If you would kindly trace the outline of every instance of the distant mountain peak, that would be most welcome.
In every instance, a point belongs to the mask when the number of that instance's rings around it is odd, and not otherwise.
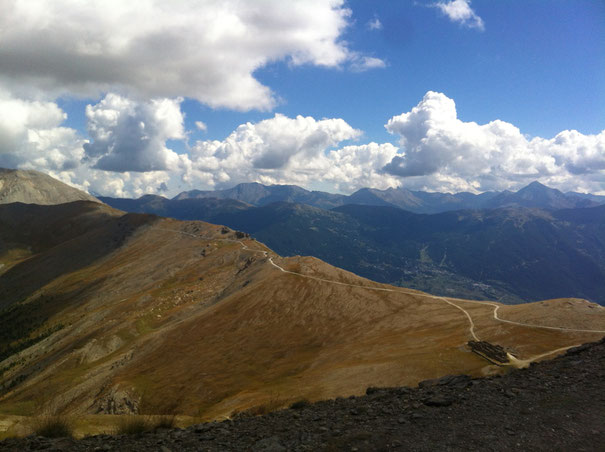
[[[233,187],[235,189],[258,188],[266,188],[266,186],[260,183],[256,182],[245,182],[244,183],[240,183]]]
[[[543,193],[547,192],[552,193],[560,193],[562,194],[559,190],[551,188],[543,184],[538,181],[534,181],[517,191],[517,193],[534,192],[539,193]]]
[[[154,194],[145,194],[138,199],[142,200],[159,199],[168,199],[163,196]]]
[[[40,172],[32,170],[21,170],[0,168],[0,204],[5,204],[19,202],[29,204],[50,205],[61,204],[76,201],[87,201],[100,202],[98,199],[83,191],[71,186]]]
[[[533,187],[550,188],[545,185],[536,180],[528,184],[526,188],[529,187]]]
[[[598,202],[563,193],[557,189],[551,188],[537,181],[533,182],[515,192],[504,191],[490,201],[490,208],[505,207],[521,207],[551,209],[559,209],[583,207],[591,207],[599,204]]]
[[[554,198],[566,199],[566,195],[556,189],[551,188],[544,185],[537,181],[535,181],[523,188],[517,191],[516,195],[527,199],[539,197]]]

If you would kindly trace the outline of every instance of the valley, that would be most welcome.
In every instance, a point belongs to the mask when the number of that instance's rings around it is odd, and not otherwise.
[[[256,207],[235,199],[193,198],[169,200],[155,196],[146,196],[137,200],[101,198],[116,208],[132,212],[153,213],[185,220],[201,220],[224,225],[249,233],[282,255],[311,255],[372,280],[425,291],[438,295],[481,300],[491,300],[511,304],[565,296],[585,298],[597,303],[605,304],[605,206],[600,206],[553,210],[549,205],[570,205],[538,202],[543,199],[558,198],[547,187],[531,186],[534,197],[528,199],[528,190],[520,190],[517,198],[543,207],[508,206],[491,209],[450,211],[430,215],[413,213],[393,206],[350,204],[327,210],[305,204],[277,201]],[[258,203],[258,198],[250,196],[244,198]]]
[[[373,282],[309,257],[281,258],[261,243],[230,229],[201,222],[185,222],[146,215],[124,214],[97,203],[80,202],[55,206],[8,205],[0,209],[0,218],[19,218],[53,232],[46,243],[36,243],[23,223],[14,225],[10,244],[4,234],[4,248],[32,249],[30,258],[6,260],[0,279],[4,305],[0,318],[5,332],[9,324],[21,324],[31,317],[37,319],[23,337],[8,337],[2,345],[11,354],[3,360],[1,412],[7,415],[31,415],[42,410],[64,413],[147,414],[176,413],[206,420],[230,417],[241,411],[280,408],[301,399],[314,401],[363,393],[368,386],[416,385],[419,381],[454,373],[482,376],[507,371],[470,351],[466,342],[478,339],[499,345],[519,361],[546,358],[567,348],[603,336],[605,329],[605,310],[583,300],[550,301],[511,306],[441,297]],[[544,304],[556,307],[546,323],[540,319]],[[23,209],[18,217],[1,211]],[[44,224],[30,221],[38,216],[46,218]],[[69,230],[69,239],[60,234]]]

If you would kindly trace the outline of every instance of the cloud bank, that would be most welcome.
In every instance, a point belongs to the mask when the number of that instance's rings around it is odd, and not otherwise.
[[[397,145],[389,143],[358,143],[363,133],[340,118],[289,117],[279,114],[259,122],[242,124],[222,140],[199,140],[186,147],[185,152],[178,153],[168,147],[170,140],[184,140],[188,132],[184,129],[179,100],[137,101],[110,93],[96,104],[87,106],[88,137],[82,137],[75,130],[61,126],[66,114],[53,102],[23,101],[6,95],[0,96],[0,165],[41,170],[72,184],[103,195],[132,196],[162,192],[169,196],[193,188],[207,189],[231,187],[238,183],[255,181],[267,184],[297,184],[306,187],[348,193],[365,186],[380,188],[403,186],[412,189],[455,192],[517,189],[536,179],[558,189],[605,193],[605,131],[594,135],[585,135],[573,130],[562,131],[552,138],[528,137],[512,124],[499,120],[483,124],[462,121],[457,115],[455,102],[442,93],[428,92],[421,101],[408,112],[392,117],[384,127],[397,138]]]
[[[53,98],[66,94],[94,98],[105,92],[116,92],[142,98],[192,98],[212,107],[224,107],[237,110],[270,110],[277,104],[274,94],[254,77],[254,71],[272,62],[285,61],[294,66],[307,64],[328,67],[341,67],[354,63],[356,69],[364,60],[364,56],[350,50],[340,37],[346,27],[351,13],[345,6],[344,0],[270,0],[256,1],[218,0],[185,0],[174,2],[143,0],[128,2],[117,0],[30,0],[26,1],[6,0],[0,8],[0,83],[19,97],[30,98],[42,97]],[[364,68],[381,67],[374,57]]]

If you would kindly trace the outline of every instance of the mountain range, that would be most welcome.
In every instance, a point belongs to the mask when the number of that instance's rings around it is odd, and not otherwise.
[[[605,196],[592,195],[572,192],[564,193],[558,190],[546,187],[538,182],[534,182],[516,192],[505,191],[476,194],[465,192],[456,194],[414,191],[403,188],[391,188],[384,190],[369,188],[363,188],[350,195],[333,194],[319,191],[309,191],[295,185],[275,185],[267,186],[257,183],[242,183],[230,189],[211,191],[192,190],[183,192],[174,197],[175,201],[189,199],[212,198],[237,200],[255,206],[262,206],[277,202],[287,202],[304,204],[325,209],[330,209],[348,204],[384,206],[396,207],[416,213],[438,213],[446,211],[468,209],[488,209],[509,207],[547,208],[551,209],[592,207],[605,204]]]
[[[271,411],[304,399],[312,401],[363,394],[369,386],[415,385],[420,381],[449,374],[492,375],[548,357],[579,343],[599,339],[605,330],[605,309],[576,297],[510,306],[443,297],[374,282],[311,257],[282,257],[244,232],[199,221],[181,221],[148,214],[126,213],[95,201],[62,202],[54,198],[55,205],[12,203],[0,205],[0,415],[34,415],[41,412],[81,414],[182,414],[210,420]],[[310,206],[282,203],[285,210],[320,211],[342,218],[343,212],[321,210]],[[298,230],[289,231],[294,241]]]
[[[328,210],[295,201],[316,202],[320,194],[292,186],[263,186],[259,184],[241,184],[233,189],[220,192],[195,192],[195,196],[232,196],[240,199],[178,196],[171,200],[151,194],[135,199],[99,198],[110,205],[129,212],[152,213],[184,220],[202,220],[226,225],[249,233],[283,255],[312,255],[332,264],[377,281],[409,287],[442,295],[516,303],[562,296],[579,296],[605,304],[605,206],[594,206],[600,198],[566,194],[535,182],[517,192],[447,195],[416,192],[415,199],[423,198],[423,210],[436,199],[466,199],[465,204],[500,206],[489,208],[447,211],[436,214],[420,214],[394,207],[395,195],[406,194],[401,190],[361,190],[347,198],[362,204],[346,204]]]

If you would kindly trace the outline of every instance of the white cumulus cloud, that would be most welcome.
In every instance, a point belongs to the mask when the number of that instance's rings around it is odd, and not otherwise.
[[[350,193],[364,187],[384,189],[401,185],[401,181],[397,176],[386,173],[383,169],[397,154],[399,148],[389,143],[378,144],[373,142],[365,145],[353,145],[330,151],[327,156],[327,168],[322,176],[322,180],[329,183],[338,191],[345,193]]]
[[[307,182],[312,179],[320,179],[318,171],[325,169],[326,163],[325,151],[343,141],[358,138],[361,133],[341,119],[327,119],[317,120],[311,117],[299,116],[292,118],[277,114],[272,118],[255,123],[242,124],[224,140],[198,141],[191,150],[192,174],[197,178],[214,186],[231,186],[237,183],[247,181],[259,181],[266,183]]]
[[[405,181],[404,185],[416,188],[428,188],[451,191],[471,190],[475,191],[514,188],[536,179],[556,187],[571,189],[579,183],[577,175],[581,174],[585,186],[587,180],[591,180],[591,189],[596,192],[605,190],[605,131],[595,135],[585,135],[575,131],[562,131],[551,139],[536,137],[530,140],[514,125],[498,119],[483,125],[458,119],[454,101],[441,93],[430,92],[409,112],[391,118],[385,126],[389,132],[398,135],[402,153],[394,157],[384,168],[386,172],[400,177]]]
[[[161,101],[140,105],[115,95],[109,95],[97,105],[90,107],[89,127],[94,129],[94,136],[102,140],[96,144],[101,150],[101,142],[107,147],[102,152],[104,156],[123,151],[123,160],[119,162],[124,167],[136,166],[138,160],[145,160],[141,143],[146,142],[148,147],[152,148],[151,157],[158,159],[161,164],[175,159],[177,164],[171,165],[169,171],[123,172],[106,171],[92,167],[97,160],[86,158],[84,147],[91,144],[74,129],[62,126],[67,116],[55,102],[21,100],[0,92],[0,167],[38,170],[78,188],[94,193],[121,197],[140,196],[147,193],[155,193],[162,184],[174,179],[180,179],[181,166],[187,166],[187,156],[178,156],[165,148],[158,137],[182,136],[178,103]],[[138,110],[141,121],[141,111],[146,112],[144,119],[149,125],[148,130],[157,130],[149,141],[145,135],[135,135],[141,126],[139,121],[126,121],[123,117]],[[132,148],[127,149],[122,137],[127,136],[134,131]],[[134,130],[124,127],[126,123],[132,124]]]
[[[276,102],[274,94],[254,77],[254,71],[272,62],[285,61],[292,65],[308,64],[329,67],[339,67],[363,58],[348,48],[341,35],[349,23],[350,13],[343,0],[272,0],[252,1],[224,0],[184,0],[173,2],[154,0],[123,1],[119,0],[30,0],[26,1],[4,0],[0,7],[0,82],[17,96],[27,98],[43,97],[54,98],[63,94],[78,95],[93,98],[105,92],[113,92],[145,98],[165,98],[188,97],[211,106],[242,110],[256,109],[270,110]],[[380,66],[372,59],[365,68]]]
[[[74,129],[63,127],[62,124],[67,115],[53,102],[29,101],[14,98],[5,93],[0,93],[0,167],[31,169],[37,169],[45,171],[63,171],[73,168],[78,165],[83,154],[82,145],[84,141]]]
[[[297,184],[307,187],[320,185],[334,191],[347,193],[366,186],[386,188],[400,185],[401,181],[397,176],[386,173],[383,169],[397,154],[398,148],[390,143],[379,144],[375,143],[337,147],[340,142],[358,138],[361,133],[342,120],[337,118],[317,120],[311,117],[301,117],[291,118],[278,114],[273,117],[255,124],[249,123],[241,125],[223,141],[198,141],[192,151],[192,165],[187,181],[193,185],[197,183],[217,188],[230,187],[238,183],[255,181],[267,184]]]
[[[437,8],[452,21],[470,28],[475,28],[482,31],[484,30],[484,22],[475,12],[470,6],[471,0],[452,0],[448,2],[442,1],[432,5]]]
[[[147,193],[162,193],[170,197],[183,190],[226,188],[241,182],[257,181],[266,184],[292,184],[348,193],[366,186],[384,189],[403,185],[407,188],[451,192],[517,189],[536,179],[558,189],[605,193],[605,131],[591,136],[572,130],[562,131],[552,138],[528,137],[512,124],[497,119],[485,124],[462,121],[457,115],[455,102],[442,93],[428,92],[421,101],[407,112],[392,118],[386,124],[387,130],[398,138],[398,146],[388,143],[351,144],[349,140],[358,140],[363,134],[341,118],[318,119],[300,116],[292,118],[279,114],[259,122],[242,124],[222,140],[199,140],[189,149],[179,99],[160,99],[141,101],[110,93],[97,103],[87,107],[88,137],[84,137],[72,128],[62,126],[67,116],[55,102],[27,101],[0,92],[0,166],[39,170],[93,193],[122,197],[137,197]],[[170,148],[170,140],[184,140],[185,153],[179,154]]]
[[[180,158],[176,153],[165,146],[168,139],[184,139],[183,117],[180,107],[180,99],[157,99],[146,102],[138,102],[110,93],[96,105],[87,105],[86,112],[88,133],[92,141],[84,145],[86,159],[97,169],[119,172],[133,171],[142,172],[174,169],[178,166]]]

